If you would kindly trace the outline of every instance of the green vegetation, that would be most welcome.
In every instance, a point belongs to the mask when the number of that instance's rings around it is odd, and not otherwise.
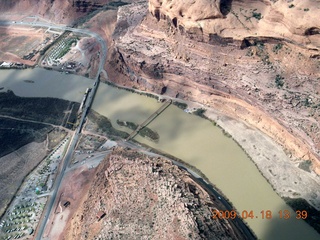
[[[185,103],[183,103],[175,101],[174,100],[173,105],[174,105],[183,110],[184,110],[189,106]]]
[[[262,18],[262,17],[261,13],[258,13],[254,11],[252,13],[252,17],[256,18],[257,20],[261,20]]]
[[[147,137],[154,141],[158,141],[160,137],[158,133],[154,131],[147,127],[144,127],[137,133],[143,137]],[[117,120],[117,123],[119,126],[126,127],[134,131],[135,130],[138,128],[138,125],[132,122],[123,121]]]
[[[20,121],[12,119],[4,118],[0,117],[0,157],[4,156],[8,154],[33,141],[40,142],[44,141],[48,132],[53,128],[50,126],[37,123],[32,123]]]
[[[303,170],[308,171],[306,172],[311,172],[310,168],[312,163],[311,160],[306,160],[308,161],[304,161],[300,163],[299,163],[298,167]]]
[[[309,11],[309,8],[304,8],[305,13],[306,12]]]
[[[237,13],[235,13],[232,9],[231,12],[237,19],[246,30],[250,30],[240,19]],[[246,20],[250,20],[250,16],[249,19],[247,16]]]
[[[310,99],[308,97],[304,99],[303,103],[305,107],[310,107],[312,104],[312,102],[308,100]]]
[[[280,49],[282,49],[283,45],[282,43],[280,43],[276,44],[273,48],[273,52],[275,52],[277,54]]]
[[[294,4],[290,4],[289,7],[289,8],[293,8],[295,5]]]
[[[77,42],[77,39],[73,38],[69,39],[68,38],[65,42],[66,45],[65,45],[63,49],[62,48],[57,56],[57,58],[61,58],[70,51],[72,44]]]
[[[145,127],[143,128],[139,131],[139,135],[141,135],[143,137],[147,137],[153,140],[154,141],[158,141],[160,137],[158,133],[150,129],[150,128]]]
[[[253,50],[249,47],[247,51],[246,56],[249,56],[250,57],[254,55],[254,54]]]
[[[283,88],[284,82],[284,77],[280,76],[282,75],[277,74],[275,80],[276,86],[279,90],[282,86]]]
[[[132,87],[133,89],[124,87],[116,85],[116,84],[112,82],[107,81],[105,82],[108,86],[109,85],[118,89],[124,90],[132,93],[138,94],[144,96],[145,96],[156,99],[158,100],[158,96],[151,93],[143,92],[138,92],[133,90],[138,88],[134,86]]]
[[[130,135],[127,133],[122,131],[116,130],[118,129],[113,128],[111,121],[107,118],[103,116],[102,116],[93,110],[90,110],[88,115],[88,119],[98,125],[96,131],[101,132],[105,134],[111,138],[112,139],[116,139],[113,137],[118,137],[124,139],[128,137]]]
[[[261,58],[261,60],[264,64],[269,65],[270,65],[270,68],[273,68],[272,63],[270,60],[268,53],[268,50],[265,51],[265,43],[262,41],[258,41],[260,40],[256,41],[255,41],[254,45],[256,48],[256,55]],[[250,54],[250,52],[247,53],[248,56],[253,56],[253,52],[251,50],[251,55]]]
[[[117,120],[117,123],[119,126],[126,127],[134,131],[135,130],[138,128],[138,125],[132,122],[123,121]]]
[[[8,91],[0,93],[0,104],[1,114],[22,119],[32,120],[42,122],[58,125],[62,125],[61,124],[65,116],[64,111],[69,110],[70,102],[65,100],[52,98],[37,98],[31,97],[29,98],[16,96],[12,91]],[[80,105],[79,103],[74,103],[73,111],[77,111]]]
[[[65,31],[64,33],[59,36],[56,40],[46,46],[41,50],[40,51],[40,55],[44,55],[45,52],[53,46],[59,41],[65,37],[69,35],[70,31]]]
[[[204,114],[206,111],[206,109],[200,108],[198,109],[192,113],[200,117],[207,119],[207,118]]]
[[[306,200],[301,198],[295,199],[294,199],[286,197],[284,199],[286,203],[290,206],[291,206],[294,211],[306,211],[308,216],[305,220],[308,224],[314,228],[319,234],[320,232],[320,211],[319,211],[310,205]],[[296,216],[291,216],[294,217]]]
[[[222,132],[224,135],[225,136],[229,138],[232,138],[232,136],[226,131],[222,128],[221,127],[222,131]],[[238,145],[239,145],[239,144],[238,143]]]

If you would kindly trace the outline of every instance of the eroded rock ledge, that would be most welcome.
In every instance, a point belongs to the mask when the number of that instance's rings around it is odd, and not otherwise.
[[[304,198],[316,208],[320,209],[318,190],[320,167],[320,103],[319,60],[311,56],[308,49],[292,43],[263,37],[256,44],[250,37],[248,46],[244,49],[232,39],[216,35],[216,41],[206,43],[187,33],[183,33],[170,21],[156,18],[148,13],[147,1],[133,4],[119,9],[117,26],[114,35],[114,44],[109,50],[108,72],[110,80],[118,84],[182,99],[187,101],[199,103],[198,107],[208,108],[208,116],[213,119],[235,138],[250,155],[260,170],[281,196],[294,198],[298,196]],[[283,168],[286,175],[301,179],[299,181],[284,177]],[[307,182],[316,184],[309,184],[308,188],[304,187]],[[273,141],[273,146],[264,143]],[[244,125],[240,129],[239,124]]]
[[[216,40],[215,38],[220,37],[235,41],[240,41],[243,45],[243,40],[248,39],[260,39],[281,40],[291,42],[316,52],[320,51],[320,41],[319,37],[320,31],[320,25],[318,18],[320,11],[317,1],[313,0],[300,1],[296,0],[261,0],[257,1],[223,0],[182,0],[149,0],[149,12],[159,21],[162,19],[172,23],[173,26],[183,33],[186,32],[206,42],[211,42]]]
[[[196,36],[202,37],[201,34],[182,32],[170,21],[164,20],[159,21],[145,12],[147,6],[143,3],[120,8],[118,16],[118,24],[114,34],[115,42],[113,53],[111,50],[109,65],[111,80],[117,83],[163,94],[163,88],[166,95],[198,102],[214,108],[222,113],[256,127],[282,145],[289,156],[298,161],[301,159],[313,161],[313,169],[316,173],[320,174],[320,139],[318,135],[320,124],[320,105],[317,105],[320,98],[319,94],[320,90],[318,68],[318,60],[311,57],[309,50],[303,49],[298,45],[276,39],[270,41],[264,36],[258,42],[251,38],[246,38],[247,48],[241,48],[241,44],[234,44],[235,40],[216,35],[215,40],[209,44],[199,40]],[[304,67],[297,70],[296,62]],[[119,77],[118,72],[124,74]]]

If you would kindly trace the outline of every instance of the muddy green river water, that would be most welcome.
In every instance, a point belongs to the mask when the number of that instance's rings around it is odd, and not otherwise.
[[[296,214],[273,190],[241,148],[230,138],[226,137],[221,130],[210,122],[199,117],[186,113],[175,106],[171,105],[158,117],[147,126],[160,135],[160,140],[156,143],[144,138],[137,136],[135,140],[177,157],[200,170],[209,180],[227,196],[239,213],[245,215],[252,211],[252,218],[248,217],[246,221],[250,227],[260,239],[320,239],[319,235],[301,219],[296,219]],[[41,69],[32,70],[0,70],[0,88],[4,87],[3,91],[10,89],[20,96],[37,97],[53,97],[80,102],[86,88],[92,86],[93,81],[88,79],[72,75],[68,75]],[[109,118],[116,129],[127,130],[117,125],[116,120],[129,121],[140,124],[162,105],[154,99],[150,98],[112,87],[104,84],[100,84],[92,108],[99,113]],[[280,219],[279,210],[290,210],[290,219]],[[29,83],[22,80],[31,80],[35,83]],[[273,216],[268,215],[268,220],[266,214],[267,210]]]

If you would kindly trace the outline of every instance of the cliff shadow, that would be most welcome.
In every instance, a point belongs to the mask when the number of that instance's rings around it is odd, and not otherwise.
[[[220,9],[221,13],[225,16],[229,14],[232,8],[232,4],[233,0],[221,0],[220,3]]]

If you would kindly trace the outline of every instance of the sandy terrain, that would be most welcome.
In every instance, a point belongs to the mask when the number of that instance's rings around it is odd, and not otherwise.
[[[0,60],[8,62],[17,62],[29,65],[34,65],[39,57],[39,55],[35,56],[29,60],[22,58],[25,56],[33,52],[33,50],[38,50],[41,48],[42,44],[46,37],[51,37],[52,34],[44,33],[44,30],[40,29],[36,30],[32,28],[10,27],[0,27]]]
[[[82,1],[66,0],[47,0],[43,1],[33,0],[29,0],[25,1],[3,1],[0,7],[2,13],[1,18],[8,20],[22,20],[26,17],[35,16],[40,19],[44,19],[51,22],[65,24],[72,24],[78,19],[85,16],[89,13],[100,8],[105,4],[111,1],[107,0]]]
[[[57,196],[59,196],[54,206],[55,210],[54,213],[48,221],[47,229],[45,229],[44,236],[50,239],[63,239],[63,233],[66,226],[75,216],[74,214],[79,206],[84,200],[85,194],[88,192],[93,180],[94,176],[94,169],[89,170],[86,166],[81,166],[67,173],[64,178],[63,183]],[[67,208],[62,205],[67,201],[71,202]]]

